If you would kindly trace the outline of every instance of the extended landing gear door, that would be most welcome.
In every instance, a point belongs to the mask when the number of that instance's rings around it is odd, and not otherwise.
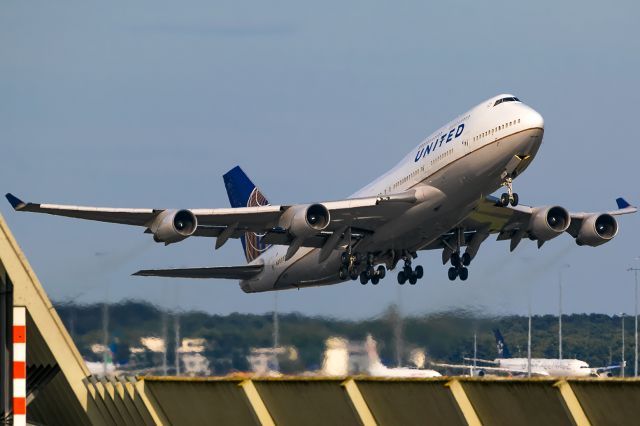
[[[521,171],[524,170],[531,160],[531,155],[514,155],[511,159],[506,166],[502,176],[503,179],[507,177],[515,177],[520,174]]]

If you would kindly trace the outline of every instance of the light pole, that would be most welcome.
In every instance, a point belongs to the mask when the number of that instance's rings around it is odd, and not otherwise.
[[[634,304],[634,316],[635,328],[634,335],[635,333],[634,350],[634,377],[638,377],[638,271],[640,271],[640,268],[628,268],[627,271],[629,272],[633,271],[635,276],[635,281]]]
[[[527,378],[531,378],[531,339],[531,300],[529,300],[528,315],[528,329],[527,352]]]
[[[562,277],[563,277],[562,273],[565,268],[569,268],[570,266],[569,264],[565,264],[560,267],[559,273],[559,344],[558,349],[559,359],[563,359],[562,352]]]
[[[621,361],[621,377],[625,377],[625,354],[624,323],[624,313],[621,313],[620,316],[621,318],[622,336]]]

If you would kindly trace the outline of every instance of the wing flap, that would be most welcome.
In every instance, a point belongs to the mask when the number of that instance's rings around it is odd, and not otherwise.
[[[265,269],[263,265],[245,265],[241,266],[206,267],[198,268],[164,269],[158,269],[140,270],[131,275],[140,276],[148,276],[174,278],[214,279],[226,279],[241,280],[253,278]]]

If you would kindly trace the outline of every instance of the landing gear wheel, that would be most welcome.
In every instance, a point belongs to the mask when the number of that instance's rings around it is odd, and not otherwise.
[[[404,271],[399,271],[398,274],[397,278],[398,282],[400,285],[404,285],[407,279],[406,275]]]
[[[468,269],[464,267],[463,267],[458,271],[460,279],[463,281],[467,280],[469,273]]]
[[[386,275],[386,270],[384,266],[380,265],[377,269],[377,275],[380,280],[382,280]]]
[[[448,278],[452,281],[454,281],[457,277],[458,273],[458,269],[454,267],[450,267],[448,271]]]
[[[517,193],[513,193],[510,202],[511,200],[511,205],[514,207],[518,205],[519,201],[519,197]]]
[[[462,256],[462,265],[465,266],[469,266],[471,262],[471,258],[470,254],[465,252]]]
[[[351,280],[357,280],[359,276],[358,272],[356,270],[352,270],[350,273],[350,276]]]
[[[349,261],[349,254],[347,252],[343,252],[341,255],[341,261],[343,265],[348,265]]]
[[[374,276],[371,278],[371,282],[373,285],[377,285],[379,282],[379,278],[378,276]]]
[[[365,272],[362,272],[360,275],[360,282],[362,285],[366,285],[368,282],[369,278]]]
[[[508,193],[503,193],[500,198],[500,202],[501,206],[506,207],[509,205],[510,201],[510,197]]]
[[[348,276],[348,272],[346,268],[341,268],[339,271],[339,279],[342,280],[346,280]]]
[[[415,273],[410,275],[409,280],[410,285],[415,285],[417,283],[417,279],[418,279]]]
[[[369,266],[366,270],[366,276],[369,278],[371,278],[375,276],[376,275],[376,271],[374,267],[373,266]]]
[[[415,274],[417,279],[421,279],[422,278],[424,273],[423,268],[421,265],[417,265],[415,269]]]
[[[461,258],[460,260],[460,255],[458,252],[454,252],[451,256],[451,262],[452,266],[457,267],[459,267],[461,263],[460,264]]]

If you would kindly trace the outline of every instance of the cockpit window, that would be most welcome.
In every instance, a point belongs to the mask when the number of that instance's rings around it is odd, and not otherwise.
[[[516,97],[507,97],[499,99],[495,102],[494,107],[501,103],[506,102],[511,102],[515,101],[520,102],[520,100]]]

